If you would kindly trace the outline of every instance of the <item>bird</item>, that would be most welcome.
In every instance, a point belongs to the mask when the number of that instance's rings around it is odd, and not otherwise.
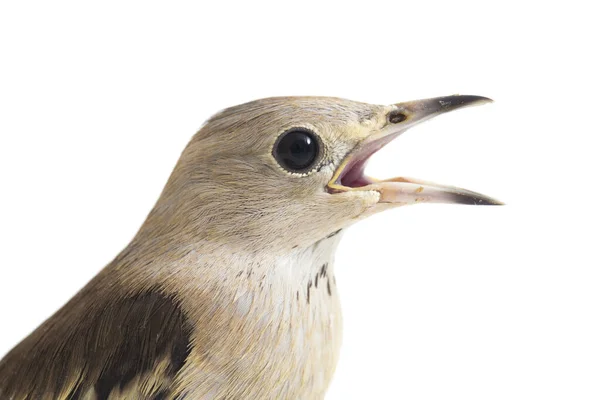
[[[99,400],[120,399],[323,399],[333,375],[341,348],[342,319],[334,266],[335,251],[345,230],[354,223],[382,211],[401,206],[422,203],[452,203],[476,205],[501,205],[496,199],[468,190],[404,177],[381,180],[365,175],[365,166],[372,155],[414,125],[450,111],[492,101],[482,96],[454,95],[380,106],[332,97],[276,97],[261,99],[224,109],[207,120],[187,144],[154,207],[130,243],[61,308],[0,360],[0,399],[42,399]]]

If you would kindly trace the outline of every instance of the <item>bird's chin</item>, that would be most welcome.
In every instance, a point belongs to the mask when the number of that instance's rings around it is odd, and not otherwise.
[[[333,195],[346,192],[367,191],[379,192],[379,203],[403,205],[421,203],[450,203],[476,205],[502,205],[503,203],[485,195],[461,188],[433,183],[416,179],[401,177],[384,180],[379,180],[366,176],[364,172],[367,162],[371,156],[401,134],[410,127],[443,112],[475,104],[480,104],[491,100],[475,96],[450,96],[448,97],[415,101],[396,105],[398,111],[402,113],[403,118],[401,123],[390,125],[362,141],[342,162],[327,185],[327,191]]]

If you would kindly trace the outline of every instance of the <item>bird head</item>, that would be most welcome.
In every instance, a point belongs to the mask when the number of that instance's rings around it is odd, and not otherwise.
[[[400,177],[380,181],[365,175],[365,166],[370,156],[411,127],[433,117],[449,111],[491,101],[485,97],[456,95],[383,106],[325,97],[284,97],[263,99],[225,109],[208,120],[185,149],[153,213],[154,219],[168,222],[169,229],[180,229],[195,237],[212,242],[222,241],[246,251],[265,248],[284,252],[291,248],[308,246],[368,216],[386,209],[409,204],[441,202],[480,205],[502,204],[486,196],[468,190]]]

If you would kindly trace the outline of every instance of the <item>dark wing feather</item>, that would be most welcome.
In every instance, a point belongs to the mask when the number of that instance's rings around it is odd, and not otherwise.
[[[18,345],[0,361],[0,399],[95,399],[102,400],[112,398],[165,399],[175,397],[173,383],[177,374],[183,367],[189,354],[192,329],[177,300],[155,289],[133,295],[116,298],[107,298],[98,304],[89,305],[84,299],[89,298],[90,293],[81,293]]]

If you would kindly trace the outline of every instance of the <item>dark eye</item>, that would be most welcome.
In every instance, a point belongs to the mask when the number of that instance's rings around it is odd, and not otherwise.
[[[302,128],[294,128],[282,134],[275,144],[273,151],[274,156],[281,166],[294,173],[305,172],[312,167],[319,154],[319,142],[315,134],[309,130]]]

